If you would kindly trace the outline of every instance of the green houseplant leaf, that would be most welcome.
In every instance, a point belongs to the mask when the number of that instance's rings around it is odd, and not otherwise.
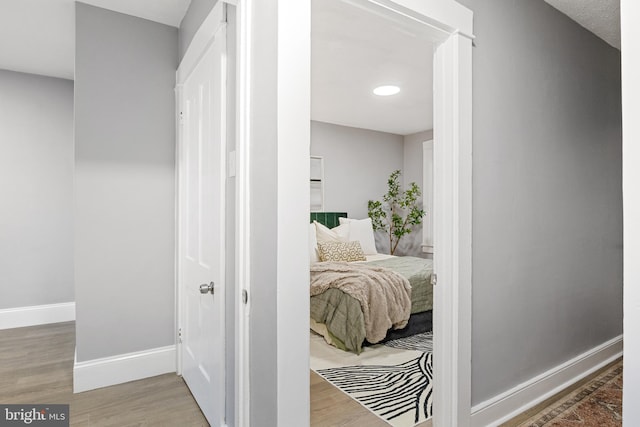
[[[417,203],[421,195],[421,191],[419,187],[415,182],[411,182],[407,190],[402,190],[399,180],[401,174],[400,170],[395,170],[390,176],[388,180],[388,189],[387,193],[383,195],[382,201],[368,200],[368,214],[371,219],[374,230],[385,232],[389,237],[390,253],[393,255],[402,237],[413,232],[415,228],[421,224],[426,213]]]

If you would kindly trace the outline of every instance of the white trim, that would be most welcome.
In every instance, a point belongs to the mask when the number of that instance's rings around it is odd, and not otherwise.
[[[307,425],[310,416],[309,383],[309,316],[310,310],[309,287],[309,270],[308,241],[310,194],[309,184],[310,168],[311,44],[311,1],[278,0],[277,21],[277,80],[275,86],[277,97],[276,113],[277,127],[277,184],[276,188],[277,202],[276,306],[276,357],[277,403],[276,414],[279,427]],[[304,390],[301,397],[298,387]]]
[[[250,148],[251,144],[251,112],[252,12],[252,0],[239,0],[236,13],[236,149],[237,156],[236,173],[236,237],[235,306],[235,356],[236,361],[234,377],[235,387],[235,422],[237,427],[247,427],[251,426],[250,415],[250,336],[249,327],[250,323],[252,278],[251,273],[251,180],[250,172],[251,168]],[[243,291],[248,295],[247,304],[243,300]]]
[[[433,254],[433,223],[434,179],[434,154],[433,139],[422,141],[423,165],[423,193],[422,197],[423,203],[423,208],[426,214],[422,229],[422,243],[421,247],[423,253]]]
[[[379,15],[383,15],[400,24],[404,22],[421,23],[424,35],[436,45],[434,60],[434,240],[434,270],[438,275],[438,284],[434,290],[434,409],[434,425],[464,427],[469,426],[471,409],[471,329],[472,183],[472,64],[473,12],[453,0],[343,0]],[[308,18],[306,11],[299,3],[309,4],[310,0],[297,0],[295,7],[287,4],[290,12],[286,19],[301,23],[297,34],[293,31],[287,34],[289,40],[305,40],[308,36],[305,25]],[[278,391],[278,403],[291,408],[308,408],[309,402],[308,390],[290,388],[285,396]],[[277,322],[277,337],[288,337],[288,342],[278,342],[278,355],[295,352],[304,337],[290,334],[291,328]],[[308,106],[308,91],[281,91],[278,84],[279,105],[283,96],[287,97],[286,102],[297,102],[301,109]],[[291,155],[290,161],[278,163],[278,175],[290,172],[305,159]],[[278,66],[288,59],[304,71],[308,65],[306,57],[292,58],[278,50]],[[302,117],[291,116],[286,130],[293,131],[302,126]],[[299,310],[300,306],[284,304],[278,299],[278,314]],[[284,195],[282,202],[295,206],[299,199],[286,200]],[[296,322],[308,322],[308,317],[296,317]],[[290,417],[293,422],[303,422],[301,418]],[[291,23],[282,19],[283,25],[288,28]],[[307,239],[301,232],[298,239]]]
[[[623,352],[623,336],[620,335],[545,372],[503,393],[477,405],[472,408],[472,426],[487,427],[498,426],[540,403],[584,378],[622,356]]]
[[[198,63],[203,54],[207,51],[208,46],[213,42],[216,33],[220,28],[224,27],[225,17],[224,1],[219,1],[214,7],[198,29],[186,51],[179,65],[176,75],[176,82],[180,84],[184,83],[195,67]]]
[[[182,369],[181,336],[180,332],[182,321],[181,297],[179,284],[180,280],[179,272],[181,271],[182,266],[180,257],[182,252],[179,237],[182,231],[182,217],[180,209],[181,201],[181,190],[182,183],[178,171],[179,165],[182,160],[181,155],[182,151],[179,142],[182,138],[183,124],[184,126],[183,118],[180,114],[183,101],[183,84],[176,84],[175,91],[175,111],[176,123],[175,166],[174,189],[176,197],[175,200],[174,213],[175,217],[174,232],[175,251],[174,258],[174,296],[175,300],[174,315],[174,332],[176,339],[176,371],[178,375],[182,375]]]
[[[464,427],[469,426],[471,409],[471,354],[472,184],[472,62],[473,12],[453,0],[343,0],[400,23],[410,21],[423,24],[424,32],[436,45],[434,60],[434,191],[434,269],[438,276],[438,284],[434,290],[434,409],[434,425]],[[277,337],[286,336],[292,344],[287,347],[286,342],[278,342],[278,354],[286,354],[297,349],[302,336],[286,334],[291,330],[278,322]],[[297,388],[288,391],[284,405],[296,408],[308,407],[308,391]],[[306,108],[308,101],[308,90],[295,92],[279,92],[279,98],[287,95],[287,102],[297,101],[300,108]],[[286,18],[301,23],[309,19],[304,10],[296,2],[296,7],[288,6],[291,12]],[[278,173],[297,167],[305,159],[292,156],[289,162],[278,163]],[[301,24],[297,34],[292,32],[287,35],[290,39],[304,40],[308,36],[305,25]],[[278,303],[278,314],[298,310],[299,306]],[[295,65],[304,70],[307,66],[307,57],[300,57]],[[291,119],[288,130],[294,130],[303,124]],[[279,66],[284,59],[295,60],[278,51]],[[308,319],[300,316],[295,321],[307,323]],[[283,397],[278,389],[278,405]],[[298,201],[292,198],[289,202],[294,206]],[[297,0],[308,5],[310,0]],[[304,422],[295,418],[290,418],[295,422]],[[301,233],[298,239],[307,239]]]
[[[320,184],[321,196],[321,203],[318,209],[311,209],[311,212],[324,212],[325,199],[324,182],[324,156],[318,156],[310,155],[310,161],[319,160],[320,164],[320,176],[319,180],[321,185]],[[314,176],[309,178],[314,179]]]
[[[74,359],[73,380],[73,389],[76,393],[128,382],[168,373],[175,372],[176,348],[172,345],[168,346],[81,362]]]
[[[471,343],[472,197],[472,51],[471,40],[453,31],[445,41],[436,47],[434,58],[434,178],[433,244],[436,249],[433,258],[434,271],[438,276],[438,283],[434,289],[434,394],[434,425],[465,427],[469,425],[471,401]]]
[[[458,34],[462,35],[471,40],[475,38],[473,34],[473,12],[456,1],[452,0],[342,0],[352,4],[363,4],[364,1],[370,5],[375,5],[379,8],[386,9],[396,15],[405,17],[431,28],[448,36]]]
[[[433,246],[429,245],[422,244],[421,246],[422,252],[428,254],[432,254],[434,253],[434,249]]]
[[[67,303],[49,304],[45,305],[21,307],[4,309],[0,309],[0,330],[55,323],[71,321],[75,321],[75,302],[69,302]]]

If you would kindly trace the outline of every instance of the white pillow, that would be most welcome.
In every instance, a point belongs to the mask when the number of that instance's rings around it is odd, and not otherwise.
[[[341,217],[339,219],[341,226],[345,225],[349,225],[349,230],[348,241],[359,241],[365,255],[373,255],[377,254],[377,249],[375,243],[375,238],[371,218],[359,220]]]
[[[317,250],[316,228],[314,223],[310,223],[309,232],[309,248],[310,264],[318,263],[320,260]]]
[[[315,226],[316,230],[316,238],[317,242],[349,242],[349,235],[350,225],[346,224],[340,225],[331,229],[316,221],[314,221]]]

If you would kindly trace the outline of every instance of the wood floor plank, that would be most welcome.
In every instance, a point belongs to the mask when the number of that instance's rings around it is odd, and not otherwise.
[[[70,425],[79,427],[174,426],[209,426],[182,379],[173,373],[76,394],[72,390],[72,378],[75,341],[75,322],[56,324],[5,330],[0,331],[0,402],[7,404],[57,403],[70,405]]]
[[[70,425],[76,427],[140,427],[209,426],[182,379],[173,373],[76,394],[72,390],[72,378],[75,343],[75,322],[55,324],[4,330],[0,330],[0,402],[7,404],[27,404],[42,403],[70,405]],[[382,420],[318,375],[311,371],[311,427],[388,427],[387,423]],[[428,421],[418,427],[430,427],[432,422]]]

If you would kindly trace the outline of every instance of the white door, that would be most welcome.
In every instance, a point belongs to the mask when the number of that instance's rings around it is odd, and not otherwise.
[[[225,50],[226,45],[225,28],[222,24],[213,41],[185,81],[182,87],[181,114],[181,137],[179,155],[179,207],[180,225],[178,236],[180,246],[179,261],[179,284],[181,304],[181,360],[183,377],[210,424],[215,427],[223,425],[225,416],[224,313],[225,289],[224,264],[224,241],[225,223],[224,219],[225,155],[225,104],[226,65]]]

